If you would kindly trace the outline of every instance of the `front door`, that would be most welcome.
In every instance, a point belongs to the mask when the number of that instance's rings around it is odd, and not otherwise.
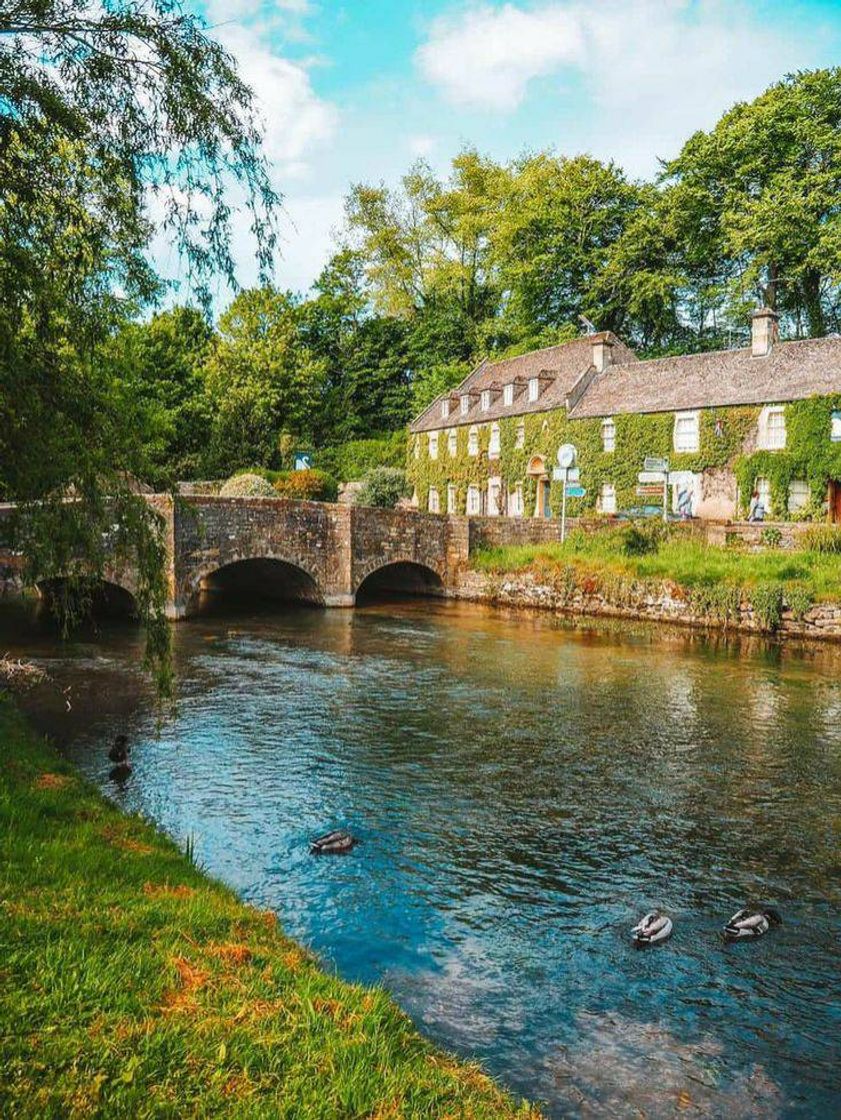
[[[841,480],[830,480],[828,490],[828,512],[829,520],[837,524],[841,524]]]

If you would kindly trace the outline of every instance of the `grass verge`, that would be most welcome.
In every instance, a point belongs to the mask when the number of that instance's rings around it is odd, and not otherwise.
[[[274,1117],[301,1120],[428,1118],[532,1118],[540,1113],[503,1093],[477,1066],[456,1060],[425,1041],[384,991],[346,983],[332,976],[278,928],[274,915],[242,904],[231,891],[202,875],[171,841],[137,818],[124,816],[30,730],[9,699],[0,695],[0,1115],[11,1118],[122,1117]]]
[[[538,575],[571,567],[581,577],[610,575],[655,582],[669,581],[688,589],[718,585],[741,588],[748,599],[752,589],[760,585],[779,584],[784,592],[795,586],[814,602],[841,600],[841,555],[811,551],[792,551],[770,548],[757,552],[716,546],[676,533],[653,543],[650,551],[630,556],[626,550],[628,528],[589,533],[578,530],[572,533],[565,544],[549,543],[541,545],[509,546],[480,550],[471,559],[476,569],[496,573],[531,571]]]

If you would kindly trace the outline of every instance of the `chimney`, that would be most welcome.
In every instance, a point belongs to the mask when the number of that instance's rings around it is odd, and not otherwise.
[[[763,357],[768,355],[778,340],[778,327],[779,317],[777,313],[770,308],[762,307],[753,312],[751,321],[752,333],[752,357]]]
[[[613,357],[612,353],[613,341],[609,332],[601,332],[601,333],[590,336],[590,340],[592,349],[592,363],[597,372],[603,372],[613,361]]]

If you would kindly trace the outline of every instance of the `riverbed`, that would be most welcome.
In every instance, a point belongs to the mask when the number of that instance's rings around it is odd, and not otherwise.
[[[90,778],[126,809],[141,812],[194,850],[201,865],[255,904],[276,910],[285,928],[348,979],[384,983],[426,1034],[460,1054],[474,1056],[512,1089],[545,1103],[548,1116],[829,1117],[841,1109],[841,652],[599,624],[576,626],[548,615],[508,614],[470,605],[419,600],[331,612],[288,608],[211,613],[176,626],[177,711],[160,718],[136,666],[142,640],[131,626],[109,624],[62,645],[48,627],[11,606],[0,612],[1,649],[33,654],[55,681],[29,699],[30,712]],[[754,944],[724,945],[718,932],[726,919],[748,899],[775,904],[785,924]],[[651,906],[666,907],[676,925],[670,942],[642,953],[630,947],[629,928]],[[362,841],[349,857],[312,857],[309,838],[338,825],[350,828]],[[111,778],[106,746],[118,731],[132,740],[133,774],[120,785]]]

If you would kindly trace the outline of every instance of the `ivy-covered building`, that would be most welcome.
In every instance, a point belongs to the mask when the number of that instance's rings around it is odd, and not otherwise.
[[[776,313],[763,308],[753,313],[751,347],[642,361],[610,331],[500,361],[483,361],[455,390],[437,398],[411,425],[409,473],[418,507],[429,512],[542,517],[559,513],[562,484],[551,479],[557,451],[564,442],[575,445],[583,497],[568,499],[568,511],[613,513],[658,501],[637,491],[645,457],[667,457],[670,462],[670,500],[675,510],[680,492],[696,517],[730,519],[744,514],[755,489],[770,519],[841,519],[841,336],[779,342]]]

